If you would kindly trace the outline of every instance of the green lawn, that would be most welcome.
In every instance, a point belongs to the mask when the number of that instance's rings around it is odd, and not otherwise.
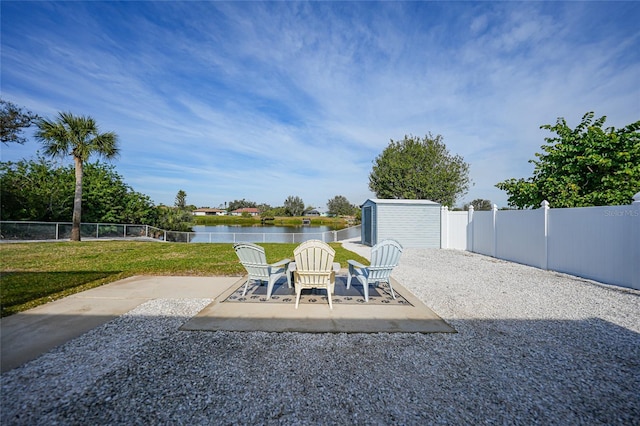
[[[134,275],[242,276],[245,272],[230,244],[196,244],[122,241],[89,241],[85,242],[34,243],[0,244],[0,294],[1,316],[5,316],[31,308],[68,295]],[[277,243],[259,244],[265,248],[268,262],[272,263],[285,258],[293,259],[293,250],[299,244]],[[354,253],[344,249],[340,243],[330,243],[336,251],[335,261],[346,267],[348,259],[354,259],[367,264],[367,260]]]

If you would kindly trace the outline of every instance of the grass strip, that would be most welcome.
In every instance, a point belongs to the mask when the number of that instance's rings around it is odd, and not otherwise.
[[[214,276],[243,276],[246,272],[236,256],[232,243],[196,243],[192,244],[124,241],[82,241],[84,242],[22,243],[0,244],[0,308],[2,317],[16,313],[72,294],[135,275]],[[265,243],[260,245],[265,248],[268,263],[272,263],[285,258],[293,259],[293,251],[299,244],[287,243]],[[336,251],[335,261],[346,267],[348,258],[367,264],[366,259],[343,248],[340,243],[330,243]]]

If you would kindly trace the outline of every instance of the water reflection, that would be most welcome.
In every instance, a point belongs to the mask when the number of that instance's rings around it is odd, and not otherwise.
[[[219,242],[223,243],[236,242],[268,242],[281,243],[285,242],[294,243],[299,243],[311,239],[317,239],[325,241],[335,241],[335,232],[331,227],[327,226],[260,226],[221,225],[211,226],[199,225],[193,227],[195,234],[191,239],[191,242]]]

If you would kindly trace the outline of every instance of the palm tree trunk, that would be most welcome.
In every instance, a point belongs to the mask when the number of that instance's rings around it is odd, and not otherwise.
[[[82,160],[78,157],[74,157],[75,167],[75,188],[74,203],[72,221],[71,241],[81,241],[80,225],[81,225],[82,196],[83,165]]]

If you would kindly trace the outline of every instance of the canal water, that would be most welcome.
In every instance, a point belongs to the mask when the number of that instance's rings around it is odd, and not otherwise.
[[[311,239],[328,240],[333,240],[333,229],[328,226],[264,226],[218,225],[213,226],[197,225],[192,228],[196,235],[191,238],[191,242],[289,242],[297,243]]]

